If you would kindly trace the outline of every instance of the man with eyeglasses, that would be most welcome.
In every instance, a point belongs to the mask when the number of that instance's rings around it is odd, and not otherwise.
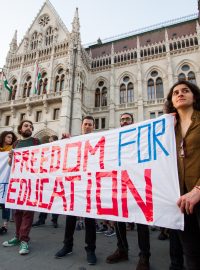
[[[138,240],[138,245],[140,250],[139,255],[140,258],[136,268],[136,270],[149,270],[150,268],[149,262],[150,254],[150,244],[149,229],[147,225],[139,224],[137,224]],[[128,260],[128,243],[126,235],[126,223],[124,222],[116,222],[115,225],[116,232],[117,238],[117,250],[111,255],[106,258],[106,262],[110,264],[117,263],[119,262]],[[134,123],[133,115],[130,113],[123,113],[120,118],[120,125],[121,127],[129,125]]]

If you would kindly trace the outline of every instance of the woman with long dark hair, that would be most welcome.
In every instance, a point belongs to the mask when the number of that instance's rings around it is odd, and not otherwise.
[[[0,138],[0,152],[10,151],[12,148],[13,143],[17,140],[17,138],[15,134],[11,131],[5,131],[1,133]],[[2,214],[3,224],[0,228],[0,234],[8,233],[7,232],[7,227],[10,216],[10,209],[6,209],[5,206],[5,204],[0,204],[0,205],[2,209]]]
[[[179,235],[181,240],[186,261],[187,270],[200,270],[200,90],[196,85],[186,81],[179,81],[172,86],[167,97],[166,110],[169,113],[174,113],[176,120],[175,130],[177,153],[177,159],[179,179],[181,196],[177,203],[180,209],[184,213],[185,223],[184,232],[179,231]]]

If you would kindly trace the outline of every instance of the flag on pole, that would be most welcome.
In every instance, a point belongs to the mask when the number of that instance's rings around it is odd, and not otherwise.
[[[39,67],[37,62],[36,69],[36,74],[35,85],[35,89],[34,93],[37,94],[39,89],[39,83],[42,78],[41,72]]]
[[[3,76],[4,87],[11,93],[12,93],[12,89],[9,84],[4,72],[2,70]]]

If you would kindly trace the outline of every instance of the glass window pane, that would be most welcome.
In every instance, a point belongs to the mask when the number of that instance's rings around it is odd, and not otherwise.
[[[96,89],[95,94],[95,107],[100,107],[100,89]]]
[[[107,106],[107,88],[103,88],[102,91],[102,104],[100,105],[104,106]]]
[[[120,104],[125,103],[126,103],[126,87],[123,83],[120,87]]]
[[[164,98],[163,83],[161,78],[157,78],[156,83],[156,98],[160,99],[158,98]]]
[[[192,83],[196,84],[196,80],[194,72],[190,71],[188,74],[188,81]]]
[[[182,73],[178,75],[178,79],[179,81],[186,80],[186,77],[184,73]]]
[[[155,92],[154,81],[151,79],[149,79],[148,82],[147,90],[148,100],[154,100],[155,98]]]

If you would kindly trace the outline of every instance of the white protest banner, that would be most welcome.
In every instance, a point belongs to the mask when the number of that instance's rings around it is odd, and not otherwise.
[[[172,228],[183,229],[183,216],[175,203],[180,196],[177,169],[175,140],[174,133],[174,122],[172,116],[168,115],[151,120],[117,129],[96,133],[88,134],[33,147],[16,149],[14,153],[6,203],[7,208],[26,209],[42,212],[47,212],[122,221],[126,221]]]
[[[10,174],[10,166],[8,164],[8,152],[0,152],[0,203],[5,203],[6,194],[7,192],[8,182]]]

